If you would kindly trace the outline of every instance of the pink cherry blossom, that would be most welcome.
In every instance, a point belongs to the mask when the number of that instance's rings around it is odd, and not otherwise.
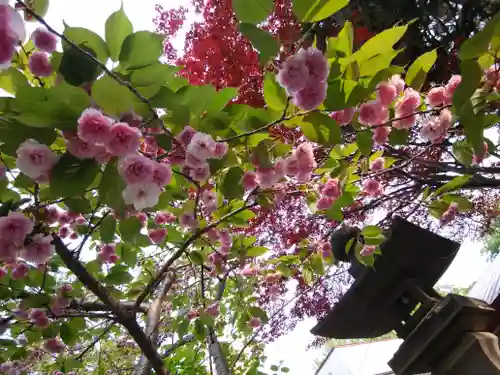
[[[13,40],[4,32],[0,32],[0,68],[6,68],[10,66],[12,58],[15,52],[15,44]]]
[[[39,27],[33,32],[31,37],[36,48],[37,48],[43,52],[50,53],[55,52],[57,45],[57,40],[56,36],[43,27]]]
[[[430,90],[427,94],[427,98],[426,99],[428,104],[432,107],[437,108],[435,107],[440,107],[445,103],[446,99],[446,91],[445,87],[441,86],[437,87],[435,87]]]
[[[247,324],[250,328],[255,329],[259,328],[262,324],[261,319],[258,317],[252,317],[247,323]]]
[[[137,182],[139,183],[128,184],[122,193],[125,203],[129,205],[133,205],[136,210],[144,210],[142,209],[153,207],[158,204],[159,198],[161,191],[157,184],[150,182]]]
[[[220,230],[219,233],[219,239],[221,243],[231,245],[232,243],[232,237],[229,231],[227,230]]]
[[[0,261],[4,261],[11,262],[16,261],[19,251],[18,247],[17,247],[6,239],[2,238],[0,238]]]
[[[326,97],[327,86],[326,82],[322,81],[318,82],[313,80],[307,82],[304,88],[294,94],[293,99],[293,103],[299,108],[307,111],[315,109],[321,105],[324,101]]]
[[[448,224],[454,220],[458,212],[458,205],[456,202],[452,202],[448,208],[442,215],[440,219],[440,225],[444,226],[444,225]]]
[[[159,187],[163,187],[171,182],[172,176],[172,170],[170,166],[170,165],[163,163],[154,163],[153,180]]]
[[[289,57],[282,65],[278,73],[277,78],[278,83],[284,88],[291,94],[303,89],[308,81],[309,81],[310,75],[308,66],[306,64],[306,58],[305,54],[296,54]]]
[[[446,128],[442,127],[440,122],[437,117],[433,116],[425,120],[419,133],[419,135],[422,139],[430,141],[434,141],[438,139],[443,136],[446,132]]]
[[[205,309],[205,312],[207,315],[215,317],[219,315],[220,311],[219,308],[219,304],[220,303],[216,302],[212,304]]]
[[[376,251],[377,247],[373,245],[364,245],[360,252],[360,255],[363,256],[367,256],[371,255]]]
[[[400,120],[397,120],[393,122],[393,127],[396,129],[410,129],[415,123],[417,119],[417,115],[415,114],[409,114],[396,112],[396,118],[400,118]]]
[[[43,345],[43,348],[47,351],[54,354],[58,354],[63,352],[65,347],[63,343],[60,342],[58,338],[53,338],[46,340]]]
[[[205,160],[214,156],[216,147],[216,143],[210,135],[199,132],[194,134],[187,148],[187,152],[191,153],[194,157],[201,160]]]
[[[405,83],[403,79],[402,79],[400,75],[393,75],[389,81],[389,83],[395,86],[398,95],[403,91],[405,87]]]
[[[440,114],[439,118],[439,122],[441,127],[447,130],[448,129],[451,127],[453,118],[451,111],[448,109],[443,109]]]
[[[107,148],[109,152],[115,156],[125,156],[129,154],[135,153],[138,149],[140,145],[142,133],[139,129],[130,126],[126,123],[117,123],[111,127],[109,140],[105,143]]]
[[[33,231],[34,225],[33,221],[21,213],[11,211],[7,216],[0,217],[0,239],[5,240],[17,246],[22,246],[25,240],[27,235]]]
[[[299,145],[295,151],[294,155],[296,156],[298,163],[298,173],[303,173],[312,172],[317,166],[317,164],[314,155],[314,148],[312,143],[308,142],[304,142]]]
[[[147,226],[148,218],[147,214],[146,214],[143,212],[139,212],[135,214],[136,215],[134,216],[138,218],[140,222],[142,227],[146,227]]]
[[[285,166],[285,171],[288,176],[294,176],[298,174],[299,170],[299,165],[297,157],[293,155],[284,160]]]
[[[453,75],[450,79],[445,88],[446,90],[446,100],[445,104],[452,104],[453,98],[455,91],[460,84],[463,78],[459,75]]]
[[[159,225],[166,224],[170,224],[175,222],[176,221],[176,217],[172,214],[168,212],[157,213],[154,219],[154,222]]]
[[[494,64],[485,71],[485,76],[487,81],[491,84],[495,85],[500,78],[500,67],[498,64]]]
[[[47,316],[43,310],[37,309],[33,309],[30,314],[30,320],[35,323],[35,325],[39,328],[46,328],[49,324],[49,320]]]
[[[373,130],[373,140],[375,144],[382,145],[388,142],[388,137],[391,131],[391,128],[387,126],[381,126],[374,129]]]
[[[55,247],[52,243],[52,236],[46,236],[43,234],[36,234],[32,239],[32,241],[21,250],[21,257],[27,261],[32,262],[36,264],[43,264],[47,262],[53,255],[55,251]]]
[[[299,171],[299,173],[295,176],[298,183],[303,184],[308,183],[312,175],[313,174],[309,171]]]
[[[376,197],[382,195],[384,192],[383,188],[379,181],[378,181],[374,179],[368,179],[363,182],[363,184],[364,192],[371,196]]]
[[[77,158],[82,160],[85,159],[91,159],[97,156],[97,155],[100,150],[97,146],[91,143],[83,141],[79,138],[73,137],[75,138],[66,139],[65,141],[68,152]]]
[[[263,190],[270,189],[277,181],[277,177],[274,171],[274,168],[261,168],[259,167],[256,172],[258,181],[260,186]]]
[[[66,226],[64,226],[59,229],[58,236],[63,239],[68,237],[70,234],[70,229]]]
[[[388,82],[382,82],[378,85],[377,96],[377,100],[385,107],[387,107],[391,105],[398,95],[397,88],[392,84]]]
[[[472,162],[475,164],[479,164],[483,161],[485,157],[488,153],[488,143],[484,142],[483,145],[483,153],[480,155],[474,154],[473,157]]]
[[[277,285],[270,285],[268,288],[267,292],[271,301],[273,301],[277,300],[281,292],[280,287]]]
[[[201,167],[195,168],[190,171],[190,177],[194,180],[199,182],[203,182],[207,180],[210,176],[210,168],[208,163],[204,163]]]
[[[151,240],[154,244],[159,244],[163,242],[167,235],[167,229],[165,228],[158,228],[160,229],[156,229],[150,230],[148,234]]]
[[[411,88],[407,88],[404,92],[404,96],[396,103],[395,108],[396,112],[408,114],[415,112],[421,103],[421,98],[418,92]],[[397,115],[396,115],[396,117],[402,117]]]
[[[182,214],[179,217],[179,224],[183,227],[194,229],[198,227],[199,225],[198,221],[194,218],[192,214],[187,212]]]
[[[142,118],[143,117],[137,114],[132,110],[122,114],[120,117],[120,122],[123,122],[128,124],[129,126],[137,128],[141,126]],[[150,138],[154,139],[154,136]]]
[[[28,273],[30,268],[26,263],[22,262],[21,262],[17,264],[17,265],[13,270],[11,276],[13,280],[18,280],[22,279],[26,277]]]
[[[353,108],[348,108],[332,113],[331,112],[330,117],[335,120],[336,120],[339,125],[341,126],[345,126],[351,123],[355,113],[355,109]]]
[[[47,146],[32,139],[28,139],[20,145],[17,151],[17,156],[16,165],[19,170],[30,178],[35,179],[51,171],[58,159],[57,154]]]
[[[118,166],[118,171],[120,175],[128,185],[129,184],[147,183],[153,181],[154,172],[156,167],[152,161],[144,156],[136,154],[127,156],[119,161]]]
[[[182,132],[175,137],[176,139],[182,146],[187,147],[190,143],[193,137],[197,132],[195,129],[189,126],[185,126]]]
[[[274,167],[274,173],[277,181],[285,177],[286,173],[286,163],[284,159],[279,158],[279,159],[276,160]]]
[[[251,190],[255,189],[258,185],[257,175],[255,172],[251,171],[245,171],[241,179],[241,183],[245,190]]]
[[[187,152],[185,156],[185,160],[184,163],[187,167],[195,169],[196,168],[202,168],[206,165],[206,161],[198,158],[196,157],[192,154],[188,152]]]
[[[257,267],[253,266],[254,267],[246,265],[240,272],[240,275],[245,277],[249,277],[257,275],[260,271],[261,270]]]
[[[333,205],[334,201],[335,200],[327,196],[322,196],[317,202],[317,209],[322,210],[328,209],[329,208]]]
[[[220,266],[222,262],[223,259],[222,258],[218,253],[214,252],[210,254],[209,254],[207,258],[208,262],[213,265],[216,266]]]
[[[319,247],[319,249],[323,258],[326,259],[331,258],[333,255],[331,243],[328,241],[326,242],[322,242]]]
[[[194,319],[195,318],[199,317],[199,312],[196,310],[190,310],[186,315],[187,319],[190,320]]]
[[[115,254],[116,252],[116,245],[114,244],[104,244],[100,249],[101,252],[107,254]]]
[[[29,68],[33,75],[40,77],[47,77],[51,75],[53,71],[53,69],[49,61],[48,56],[45,52],[34,51],[30,54],[28,62]]]
[[[87,108],[82,113],[78,121],[78,125],[77,132],[78,136],[81,140],[93,145],[97,143],[106,143],[112,138],[110,133],[113,120],[106,116],[100,111],[94,108]]]
[[[381,157],[374,159],[370,166],[371,171],[379,171],[384,169],[385,161],[386,160],[382,157]]]
[[[212,158],[217,159],[222,159],[227,153],[229,149],[229,146],[227,142],[217,142],[215,146],[214,153],[212,157]]]
[[[211,213],[217,210],[217,193],[211,190],[205,190],[202,194],[201,196],[201,200],[205,206],[206,210],[210,213]]]
[[[329,179],[322,188],[320,193],[324,196],[334,199],[336,199],[340,197],[342,193],[340,188],[339,181],[338,179]]]
[[[372,101],[365,103],[361,104],[359,108],[359,113],[358,120],[360,124],[368,126],[372,126],[381,124],[384,117],[385,117],[384,106],[380,102],[376,101]]]
[[[79,236],[80,235],[76,232],[72,232],[69,237],[72,240],[77,240]]]
[[[305,64],[308,68],[309,74],[309,80],[318,81],[324,81],[328,78],[329,72],[329,66],[328,61],[325,57],[321,51],[314,47],[310,47],[301,51],[297,54],[304,54]]]
[[[52,206],[49,206],[44,209],[43,216],[43,220],[46,224],[51,225],[56,223],[59,219],[59,212],[56,207]]]

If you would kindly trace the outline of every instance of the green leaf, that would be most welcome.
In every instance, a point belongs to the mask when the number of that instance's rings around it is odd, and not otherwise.
[[[383,233],[380,227],[376,226],[369,225],[364,228],[361,233],[364,237],[376,237]]]
[[[63,342],[67,345],[74,345],[78,340],[78,333],[76,329],[66,322],[61,325],[60,330],[60,335]]]
[[[30,7],[36,14],[37,14],[42,17],[45,17],[49,7],[49,0],[32,0],[28,3]],[[25,19],[27,21],[37,22],[37,20],[33,17],[29,19],[26,16],[29,13],[25,13]]]
[[[389,141],[390,145],[402,145],[406,144],[409,136],[409,131],[406,129],[398,129],[392,128],[391,132],[389,135]]]
[[[341,131],[340,127],[335,120],[332,119],[327,115],[318,112],[314,112],[305,116],[300,124],[301,130],[308,139],[314,142],[327,146],[332,146],[341,143]]]
[[[363,45],[360,50],[359,50],[352,55],[350,60],[352,61],[356,60],[362,62],[367,60],[377,55],[382,54],[392,49],[395,44],[403,37],[407,30],[408,24],[403,26],[397,26],[386,30],[378,34],[370,39],[365,43]]]
[[[206,334],[206,330],[204,325],[203,324],[200,320],[201,319],[196,319],[194,323],[194,332],[195,336],[199,341],[203,341],[205,338]]]
[[[28,82],[25,76],[18,70],[12,67],[7,69],[0,72],[0,88],[6,91],[11,94],[15,94],[19,87],[23,87],[28,85]]]
[[[458,109],[464,105],[473,95],[478,87],[481,80],[483,76],[483,71],[476,60],[466,60],[461,63],[462,80],[456,89],[453,96],[453,105]]]
[[[279,369],[279,367],[275,365],[271,365],[270,368],[272,371],[278,371]]]
[[[99,171],[99,165],[92,159],[80,160],[68,153],[65,153],[60,159],[52,171],[50,182],[50,187],[51,191],[55,196],[70,197],[80,196],[84,194],[86,189],[90,186],[95,179]]]
[[[65,366],[65,370],[78,369],[83,368],[84,366],[82,361],[71,358],[67,358],[64,365]]]
[[[96,63],[88,56],[84,54],[74,47],[72,46],[67,49],[64,52],[61,59],[58,70],[66,82],[74,86],[79,86],[85,83],[91,82],[99,75],[99,69]],[[97,57],[96,53],[92,50],[83,46],[80,47],[94,57]]]
[[[484,136],[483,117],[482,113],[478,114],[474,113],[472,105],[469,100],[459,111],[459,119],[460,123],[464,128],[465,134],[469,142],[473,147],[475,155],[482,155],[484,152]]]
[[[81,213],[82,214],[86,214],[92,212],[92,210],[89,201],[83,198],[72,198],[64,201],[64,203],[68,208],[71,212]]]
[[[128,283],[133,279],[132,275],[128,272],[128,267],[121,265],[116,265],[111,268],[111,269],[107,276],[105,277],[104,281],[109,285],[119,285]]]
[[[340,222],[342,221],[344,217],[341,208],[337,205],[334,204],[333,206],[326,211],[326,214],[329,219]]]
[[[272,58],[278,55],[279,51],[279,47],[277,42],[270,33],[257,27],[254,25],[247,23],[240,23],[239,28],[240,32],[247,37],[257,51],[259,51],[259,60],[262,65],[264,65]]]
[[[416,59],[410,67],[407,72],[405,79],[406,83],[417,91],[420,90],[425,81],[427,73],[428,73],[434,64],[437,58],[437,54],[436,49],[425,53]]]
[[[469,166],[472,164],[473,156],[473,151],[471,147],[465,142],[456,142],[452,144],[453,155],[465,166]]]
[[[318,275],[323,275],[325,271],[324,265],[323,258],[321,254],[316,253],[312,255],[311,260],[311,266],[314,272]]]
[[[308,23],[317,22],[325,19],[339,11],[341,9],[348,5],[349,0],[293,0],[293,12],[298,19],[304,23]]]
[[[119,115],[132,109],[134,97],[131,91],[126,87],[120,84],[107,75],[106,75],[93,83],[92,88],[92,97],[99,106],[107,113],[111,115]]]
[[[223,110],[231,101],[233,99],[238,95],[238,89],[231,87],[226,87],[216,92],[215,95],[212,95],[212,99],[208,108],[207,107],[207,112],[212,113],[217,113]]]
[[[103,39],[96,33],[85,28],[77,27],[66,27],[63,34],[71,41],[75,44],[81,47],[86,47],[84,48],[89,49],[95,53],[95,57],[101,62],[105,64],[108,59],[109,55],[109,51],[107,46]],[[63,41],[63,48],[64,52],[65,52],[73,47],[67,43]],[[80,51],[80,58],[82,55]]]
[[[336,38],[329,38],[328,42],[327,53],[326,52],[327,57],[336,57],[334,56],[343,57],[348,57],[352,55],[353,46],[354,38],[354,32],[353,28],[352,23],[348,21],[349,22],[345,22],[344,26]]]
[[[111,59],[114,61],[118,61],[118,60],[123,42],[128,35],[133,33],[133,27],[131,22],[125,13],[122,4],[119,10],[111,14],[107,20],[105,24],[105,37],[109,51]]]
[[[368,131],[357,132],[356,135],[356,145],[357,143],[359,149],[363,155],[367,156],[371,155],[373,148],[373,142],[372,135],[373,135],[371,131],[367,130]]]
[[[273,0],[232,0],[232,4],[233,10],[236,15],[237,19],[242,22],[253,24],[258,24],[264,21],[269,15],[273,9]]]
[[[124,242],[134,243],[136,239],[139,236],[142,225],[137,217],[130,217],[120,221],[119,226],[120,235]]]
[[[253,247],[248,250],[246,255],[249,257],[257,257],[261,256],[265,254],[269,251],[269,249],[265,247]]]
[[[163,52],[163,39],[160,35],[147,31],[140,31],[127,36],[123,42],[123,43],[119,57],[120,64],[127,68],[140,68],[154,63],[158,61]]]
[[[125,243],[122,243],[117,245],[116,250],[117,254],[122,262],[131,267],[136,267],[137,265],[137,259],[138,253],[137,249],[133,246],[129,244]]]
[[[239,167],[232,167],[227,173],[223,181],[220,189],[225,198],[229,200],[243,196],[244,192],[244,188],[241,184],[241,179],[244,173],[244,171]]]
[[[276,75],[273,73],[267,72],[265,76],[264,83],[264,98],[268,108],[276,111],[283,112],[286,105],[287,99],[287,95],[284,89],[277,83],[276,79]]]
[[[471,37],[465,40],[460,47],[459,56],[461,60],[465,60],[472,59],[479,57],[485,53],[488,52],[490,43],[500,21],[500,13],[497,13],[486,25],[483,29]]]
[[[100,227],[100,232],[101,240],[105,243],[111,243],[113,242],[117,224],[115,218],[111,215],[107,215],[102,221]]]
[[[130,80],[132,84],[140,93],[148,98],[152,98],[154,96],[162,89],[162,85],[175,79],[175,75],[179,72],[179,67],[167,65],[160,62],[157,62],[140,69],[134,70],[131,75]],[[164,89],[168,90],[170,89],[166,88]]]
[[[472,175],[465,175],[461,176],[458,176],[453,179],[435,191],[431,196],[436,197],[446,192],[450,192],[458,189],[464,185],[475,176]]]
[[[125,187],[125,183],[121,177],[118,173],[117,166],[117,159],[113,159],[108,162],[105,170],[102,177],[99,187],[99,195],[100,199],[103,204],[107,205],[115,210],[120,213],[124,211],[125,205],[122,194],[122,192]]]
[[[196,250],[194,250],[189,253],[189,256],[192,262],[197,265],[202,265],[204,262],[204,258],[201,252]]]
[[[282,367],[281,370],[281,372],[286,373],[287,373],[291,370],[287,367]]]
[[[268,323],[269,319],[266,312],[261,308],[256,306],[252,306],[248,308],[248,312],[252,317],[256,317],[260,318],[263,323],[266,324]]]

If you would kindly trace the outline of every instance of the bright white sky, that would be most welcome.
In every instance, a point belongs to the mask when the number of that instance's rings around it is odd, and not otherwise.
[[[107,18],[111,13],[119,9],[121,4],[121,0],[87,0],[83,1],[69,0],[50,0],[49,12],[45,18],[48,23],[58,31],[63,31],[63,19],[68,25],[85,27],[99,34],[104,37],[104,25]],[[321,351],[306,351],[306,346],[314,337],[308,332],[316,323],[311,319],[302,323],[290,334],[277,340],[266,348],[266,353],[269,358],[269,365],[277,364],[280,360],[284,360],[284,365],[291,369],[290,375],[313,375],[313,360],[319,356]],[[486,267],[486,259],[480,255],[481,243],[465,241],[453,264],[443,278],[441,283],[460,287],[467,287],[476,280]],[[152,20],[156,14],[154,7],[159,1],[166,9],[175,7],[189,0],[123,0],[124,9],[134,26],[134,30],[153,30],[154,26]],[[365,369],[375,367],[365,362],[364,371],[352,375],[368,375]],[[183,40],[177,40],[174,44],[177,48],[182,47]],[[354,362],[359,362],[361,358],[355,356],[350,359]],[[390,353],[379,353],[385,357],[390,357]],[[28,32],[32,32],[34,25],[30,25]]]

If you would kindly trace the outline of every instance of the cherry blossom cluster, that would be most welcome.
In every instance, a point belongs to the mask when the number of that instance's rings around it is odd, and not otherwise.
[[[16,166],[21,172],[36,182],[41,183],[49,183],[51,172],[58,160],[57,154],[46,145],[32,139],[28,139],[21,144],[18,149],[17,152]]]
[[[169,158],[173,164],[177,164],[185,166],[183,172],[187,174],[194,180],[198,182],[205,182],[210,176],[210,168],[208,162],[209,159],[222,159],[226,154],[229,148],[227,142],[216,142],[211,135],[200,132],[189,126],[187,126],[175,137],[176,143],[173,151]]]
[[[10,67],[13,55],[14,55],[16,46],[21,42],[24,42],[26,35],[25,25],[21,15],[8,5],[8,1],[2,0],[0,3],[0,69],[5,69]]]
[[[214,267],[210,273],[211,276],[215,276],[226,270],[226,266],[222,264],[226,261],[232,247],[233,242],[232,237],[230,233],[227,229],[221,230],[212,229],[207,235],[208,239],[212,242],[219,242],[219,246],[218,250],[211,253],[208,257],[208,262]]]
[[[368,256],[373,255],[376,250],[377,250],[377,246],[373,245],[364,245],[360,252],[360,255],[363,256]]]
[[[138,210],[155,206],[158,202],[163,187],[171,182],[172,174],[172,170],[169,164],[156,162],[140,154],[131,154],[122,158],[118,164],[118,171],[121,176],[127,185],[123,192],[123,197],[126,204],[132,205]]]
[[[97,259],[101,262],[107,264],[105,263],[109,263],[111,264],[115,263],[119,260],[119,256],[116,253],[116,248],[115,244],[106,244],[102,246],[101,246],[99,251],[97,255]]]
[[[40,233],[28,238],[28,235],[33,231],[34,225],[33,221],[21,213],[15,212],[11,212],[6,216],[0,217],[0,261],[8,262],[11,264],[16,264],[18,257],[22,257],[26,261],[34,263],[38,265],[43,264],[54,255],[54,247],[52,244],[52,237]],[[25,276],[30,268],[23,262],[18,262],[13,271],[12,278],[20,278]]]
[[[57,293],[55,297],[52,301],[50,308],[50,310],[54,315],[58,316],[62,315],[64,309],[70,306],[71,302],[71,296],[68,294],[72,292],[73,288],[70,284],[65,284],[58,288]]]
[[[325,184],[321,187],[320,192],[320,198],[317,202],[317,208],[320,210],[328,209],[334,204],[335,200],[339,198],[342,194],[339,180],[335,178],[336,179],[331,179],[327,180]]]
[[[292,96],[294,104],[298,107],[304,110],[311,110],[316,108],[322,104],[326,97],[327,85],[327,80],[329,73],[329,68],[328,61],[323,55],[321,51],[312,47],[301,50],[294,55],[289,57],[282,65],[277,76],[277,80],[282,87]]]
[[[204,308],[194,309],[189,310],[186,315],[187,319],[190,320],[194,319],[202,315],[205,315],[213,317],[217,317],[220,313],[220,303],[217,301]]]
[[[53,69],[49,61],[49,55],[56,50],[57,44],[57,39],[54,34],[42,27],[38,27],[33,33],[31,37],[35,46],[39,51],[30,52],[28,64],[31,71],[35,76],[42,77],[46,77],[52,75]]]

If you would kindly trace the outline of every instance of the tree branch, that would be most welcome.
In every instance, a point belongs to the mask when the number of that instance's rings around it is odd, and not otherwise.
[[[145,333],[150,339],[154,347],[157,347],[158,337],[158,330],[157,330],[160,320],[161,306],[168,292],[172,286],[175,280],[175,274],[170,274],[166,278],[160,291],[155,301],[151,305],[147,315],[146,322]],[[151,371],[151,364],[143,353],[142,354],[136,368],[135,375],[149,375]]]
[[[168,373],[164,366],[162,358],[160,357],[153,344],[145,334],[135,319],[134,315],[124,308],[108,293],[107,289],[98,282],[87,270],[79,260],[78,260],[57,235],[53,235],[54,242],[56,252],[69,270],[73,272],[77,278],[105,304],[109,307],[111,311],[116,315],[118,322],[124,326],[150,362],[158,375],[167,375]]]

